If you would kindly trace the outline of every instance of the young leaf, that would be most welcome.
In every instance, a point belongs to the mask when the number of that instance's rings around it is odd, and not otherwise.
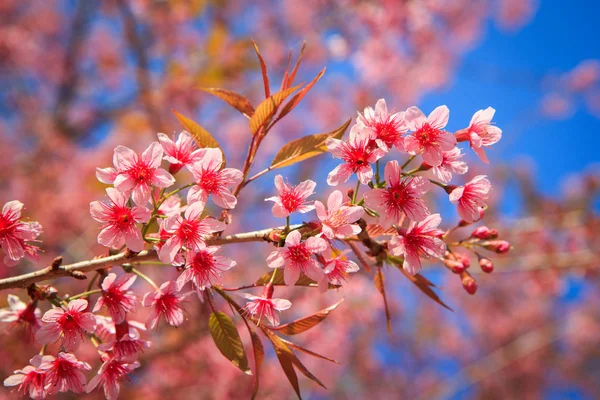
[[[265,98],[268,98],[270,96],[269,81],[266,64],[254,40],[252,40],[253,46],[256,53],[258,57],[262,74],[265,94]]]
[[[210,314],[209,323],[209,329],[214,341],[221,353],[237,367],[247,374],[252,375],[250,368],[248,367],[248,363],[241,339],[233,321],[225,313],[219,312],[214,312]]]
[[[288,87],[292,85],[301,62],[306,48],[306,42],[304,41],[301,48],[300,54],[292,71],[288,77],[286,84],[287,86]]]
[[[431,288],[436,286],[422,275],[418,274],[413,276],[409,274],[403,269],[401,264],[394,263],[399,270],[412,282],[426,295],[431,299],[445,308],[453,312],[453,309],[443,302],[441,299]]]
[[[381,267],[378,267],[377,271],[374,278],[374,284],[377,289],[381,294],[383,298],[387,323],[387,327],[388,333],[391,332],[391,316],[388,305],[386,293],[385,288],[385,278]]]
[[[240,112],[248,118],[251,118],[254,113],[254,108],[250,101],[247,98],[240,94],[230,90],[217,88],[198,88],[201,90],[208,92],[221,99],[234,108]]]
[[[211,134],[196,122],[186,117],[174,110],[172,111],[180,122],[191,135],[197,144],[201,148],[218,148],[222,151],[224,161],[223,165],[225,165],[225,155],[222,150],[218,143]]]
[[[278,119],[282,118],[294,109],[300,102],[307,93],[317,82],[321,78],[325,72],[326,68],[322,69],[312,81],[296,94],[292,97],[290,101],[283,107]]]
[[[282,338],[278,338],[290,347],[297,350],[301,351],[314,357],[322,359],[333,363],[340,364],[339,362],[333,359],[324,356],[309,350],[293,343]]]
[[[262,365],[264,358],[264,349],[261,341],[259,337],[255,331],[251,329],[249,324],[244,320],[245,322],[251,337],[254,355],[255,361],[255,370],[253,390],[252,399],[255,399],[259,389],[259,379],[260,369]]]
[[[279,150],[271,164],[270,169],[280,168],[291,165],[323,153],[327,151],[325,143],[328,138],[334,138],[338,139],[342,137],[351,122],[351,118],[341,126],[335,130],[329,133],[317,134],[306,136],[288,143]]]
[[[259,104],[249,122],[251,133],[255,136],[260,128],[267,124],[276,112],[278,108],[288,96],[298,89],[302,85],[298,85],[291,88],[285,89],[269,97]]]
[[[343,300],[343,299],[335,304],[312,315],[302,318],[287,324],[272,328],[271,329],[279,332],[286,335],[293,335],[301,333],[307,331],[321,322],[329,315],[329,313],[339,306]]]
[[[270,332],[264,327],[263,331],[271,341],[277,357],[288,380],[294,389],[299,399],[302,399],[301,395],[297,375],[294,368],[293,360],[295,356],[290,348],[286,345],[275,335]]]

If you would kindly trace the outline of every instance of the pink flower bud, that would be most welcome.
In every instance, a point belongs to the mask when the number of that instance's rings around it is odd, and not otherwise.
[[[484,248],[488,250],[493,251],[499,254],[503,254],[508,252],[510,249],[510,243],[506,241],[502,240],[492,240],[494,241],[489,241],[484,244]]]
[[[493,272],[494,268],[493,263],[489,259],[484,257],[480,257],[479,261],[479,265],[483,272],[488,273],[489,273]]]
[[[472,238],[476,238],[484,240],[489,239],[490,234],[490,230],[488,227],[484,226],[480,226],[473,231],[471,235]]]
[[[476,293],[477,289],[477,285],[475,281],[469,274],[465,272],[462,276],[462,283],[463,287],[470,295],[474,295]]]
[[[451,259],[446,259],[445,261],[444,259],[444,264],[456,274],[460,274],[465,271],[465,265],[460,261],[455,260]]]

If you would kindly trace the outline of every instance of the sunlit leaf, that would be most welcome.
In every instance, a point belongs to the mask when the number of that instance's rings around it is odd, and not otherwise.
[[[343,300],[343,299],[335,304],[312,315],[299,319],[290,323],[279,326],[271,329],[286,335],[293,335],[301,333],[307,331],[321,322],[329,315],[329,313],[339,306]]]
[[[333,359],[324,356],[309,350],[282,338],[280,338],[280,340],[287,344],[290,347],[310,355],[314,357],[322,359],[333,363],[340,364],[339,362]]]
[[[432,287],[435,287],[435,285],[422,275],[418,274],[413,276],[409,274],[402,268],[402,264],[393,263],[399,270],[412,282],[426,295],[437,303],[449,310],[453,312],[453,309],[443,302],[437,294],[433,291]]]
[[[237,367],[247,374],[252,375],[250,368],[248,367],[248,363],[242,342],[240,336],[234,323],[229,316],[221,312],[214,312],[210,314],[209,323],[209,329],[214,341],[221,353]]]
[[[369,237],[376,238],[374,237],[383,236],[389,236],[394,234],[398,232],[397,231],[396,229],[392,227],[385,229],[378,224],[370,224],[368,225],[367,226],[366,231],[369,235]]]
[[[218,143],[211,134],[207,131],[201,126],[193,120],[186,117],[174,110],[172,111],[180,122],[191,135],[197,144],[201,148],[219,148],[221,151],[223,156],[224,166],[225,164],[225,155],[222,150]]]
[[[282,109],[278,118],[280,119],[282,118],[294,109],[308,92],[317,82],[323,75],[326,69],[320,71],[314,79],[297,93],[291,99]]]
[[[294,389],[299,399],[301,399],[301,395],[297,376],[294,367],[293,358],[294,360],[295,356],[290,348],[286,345],[275,335],[271,333],[267,330],[263,329],[271,341],[277,357],[284,372],[288,380]]]
[[[391,332],[391,316],[388,304],[385,287],[385,278],[381,267],[378,267],[377,271],[374,278],[374,284],[377,289],[381,294],[383,298],[385,310],[386,317],[387,327],[388,332]]]
[[[269,81],[266,64],[254,40],[252,40],[252,43],[255,51],[259,60],[264,86],[265,98],[267,98],[270,96]]]
[[[280,168],[291,165],[323,153],[327,151],[325,143],[328,138],[334,138],[338,139],[342,137],[351,122],[349,118],[343,125],[332,132],[307,136],[301,138],[288,143],[279,150],[271,164],[270,169]]]
[[[198,88],[204,91],[208,92],[221,99],[234,108],[243,114],[248,118],[251,118],[254,113],[254,108],[249,100],[244,96],[240,94],[230,90],[217,88]]]
[[[304,41],[301,48],[300,54],[292,71],[288,77],[287,84],[286,82],[287,86],[288,87],[292,85],[299,67],[303,57],[305,49],[306,49],[306,42]]]
[[[298,85],[291,88],[285,89],[267,98],[257,106],[254,113],[249,122],[251,133],[255,135],[263,125],[267,125],[279,107],[288,96],[298,89],[302,85]]]

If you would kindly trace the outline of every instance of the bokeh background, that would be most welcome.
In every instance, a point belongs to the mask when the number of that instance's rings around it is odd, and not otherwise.
[[[95,180],[94,169],[111,165],[112,149],[120,143],[141,151],[161,132],[172,134],[183,129],[171,112],[172,108],[197,120],[215,136],[227,153],[228,166],[241,168],[250,138],[246,118],[196,87],[222,87],[243,93],[256,104],[262,99],[262,82],[250,39],[254,38],[266,60],[274,88],[282,78],[290,48],[296,57],[304,40],[308,45],[297,81],[309,82],[325,65],[328,70],[298,108],[275,128],[259,154],[255,172],[266,166],[283,143],[303,135],[330,131],[382,96],[397,111],[416,104],[426,112],[443,103],[451,109],[449,131],[466,127],[473,112],[491,105],[497,110],[495,121],[504,131],[503,140],[488,153],[492,164],[488,167],[469,155],[470,169],[465,179],[485,172],[495,184],[493,203],[483,223],[498,228],[515,247],[513,252],[497,260],[494,274],[474,274],[480,288],[473,298],[462,289],[459,279],[437,264],[427,264],[424,274],[438,285],[440,295],[455,311],[446,311],[416,290],[398,271],[386,271],[392,311],[393,333],[386,333],[382,300],[365,270],[355,275],[344,288],[318,297],[310,290],[281,290],[295,305],[285,317],[290,319],[316,311],[344,297],[346,302],[321,325],[298,338],[301,344],[340,361],[340,366],[302,356],[303,361],[329,387],[328,391],[301,377],[305,398],[359,399],[430,398],[456,399],[559,398],[591,399],[600,397],[600,230],[599,209],[600,52],[597,2],[545,0],[380,0],[265,0],[252,2],[224,0],[176,0],[34,1],[2,0],[0,10],[0,204],[17,198],[26,204],[26,215],[44,225],[42,260],[10,269],[0,264],[0,277],[39,268],[59,254],[69,263],[106,252],[96,244],[97,224],[89,217],[89,202],[102,197],[104,186]],[[233,399],[249,397],[253,381],[220,356],[207,332],[207,309],[194,298],[187,305],[187,323],[177,330],[163,327],[149,336],[154,346],[141,357],[143,365],[122,388],[122,398]],[[262,199],[273,194],[272,175],[266,175],[243,190],[230,233],[279,225]],[[224,249],[239,265],[225,279],[231,285],[251,282],[267,271],[264,260],[271,248],[247,245]],[[0,333],[0,375],[3,379],[39,350],[10,329]],[[329,194],[324,178],[336,163],[326,156],[281,172],[292,181],[315,178],[320,201]],[[263,368],[260,398],[295,398],[271,351]],[[457,221],[454,211],[443,195],[433,196],[449,228]],[[63,279],[55,283],[62,292],[83,291],[86,284]],[[176,276],[176,271],[154,269],[147,272],[161,281]],[[91,344],[81,357],[98,368]],[[17,397],[6,389],[0,389],[0,399]],[[139,281],[134,288],[141,294],[149,290]]]

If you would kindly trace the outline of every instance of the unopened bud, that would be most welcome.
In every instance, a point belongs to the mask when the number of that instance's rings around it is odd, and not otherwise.
[[[506,241],[502,240],[495,240],[491,241],[488,241],[482,246],[488,250],[493,251],[499,254],[503,254],[508,252],[510,249],[510,243]]]
[[[497,239],[499,235],[499,233],[497,229],[490,229],[489,238],[490,239]]]
[[[476,293],[477,289],[477,285],[475,281],[469,274],[465,272],[465,273],[462,274],[462,283],[463,287],[469,294],[473,295]]]
[[[315,230],[321,228],[322,224],[320,221],[314,220],[309,222],[305,225],[311,230]]]
[[[169,168],[169,172],[173,175],[174,175],[181,170],[184,165],[185,164],[179,163],[175,164],[170,164]]]
[[[456,255],[458,260],[463,264],[465,269],[469,268],[470,266],[470,260],[468,254],[458,253]]]
[[[486,226],[481,226],[477,228],[472,232],[471,236],[472,238],[476,238],[484,240],[486,240],[490,238],[490,232],[491,230]]]
[[[465,271],[465,267],[462,262],[456,260],[450,259],[446,259],[445,261],[444,259],[444,264],[450,269],[451,269],[453,273],[460,274]]]
[[[354,189],[350,188],[347,192],[347,196],[349,199],[353,199],[354,195]]]
[[[479,265],[483,272],[488,273],[489,273],[493,272],[494,268],[493,264],[490,259],[484,257],[480,257],[479,260]]]
[[[57,256],[59,257],[54,258],[52,262],[51,266],[53,270],[57,270],[62,264],[63,260],[62,256]]]

